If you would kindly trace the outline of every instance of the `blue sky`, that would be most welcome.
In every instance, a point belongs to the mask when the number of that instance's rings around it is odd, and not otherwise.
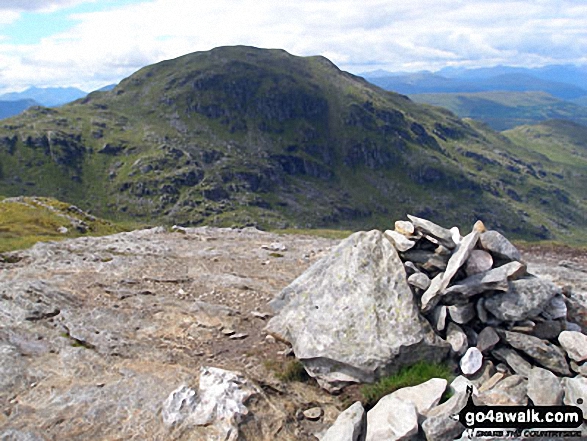
[[[587,64],[587,0],[536,0],[532,1],[498,0],[295,0],[0,0],[0,92],[23,89],[29,86],[75,86],[87,91],[117,82],[147,64],[223,45],[243,44],[269,48],[282,48],[295,55],[324,55],[343,69],[356,73],[378,69],[410,71],[439,69],[446,66],[482,67],[502,64],[533,67],[551,64]]]

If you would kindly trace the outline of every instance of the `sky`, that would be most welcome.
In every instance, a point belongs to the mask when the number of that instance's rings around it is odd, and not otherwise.
[[[403,71],[436,70],[446,66],[483,67],[502,65],[536,67],[552,64],[587,65],[587,0],[361,0],[22,0],[0,0],[0,92],[19,91],[31,86],[44,87],[60,87],[71,86],[90,91],[119,81],[146,65],[190,53],[227,45],[249,45],[264,48],[281,48],[295,55],[324,55],[342,69],[355,73],[377,70]]]

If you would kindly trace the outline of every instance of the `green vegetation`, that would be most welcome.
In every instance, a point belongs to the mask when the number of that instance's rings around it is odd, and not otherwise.
[[[462,118],[471,118],[485,123],[494,129],[500,131],[510,129],[517,126],[558,118],[570,120],[582,124],[587,124],[587,108],[574,103],[556,98],[544,92],[494,92],[462,93],[438,93],[409,95],[416,102],[443,107],[450,110]]]
[[[433,378],[443,378],[450,382],[455,377],[449,366],[439,363],[430,363],[425,361],[421,361],[411,366],[403,368],[394,375],[382,378],[374,384],[368,384],[361,387],[362,400],[365,407],[370,408],[374,406],[380,399],[396,390],[406,387],[416,386]]]
[[[111,234],[125,230],[124,228],[107,221],[90,216],[83,212],[77,210],[69,204],[54,199],[25,197],[17,200],[3,199],[0,203],[0,253],[29,247],[40,241],[49,241],[91,235],[97,236]]]
[[[192,54],[143,68],[108,92],[96,92],[81,100],[56,109],[30,108],[23,115],[0,122],[0,194],[11,196],[46,196],[69,201],[112,221],[170,225],[255,226],[263,229],[332,230],[386,229],[409,212],[447,226],[457,225],[465,232],[480,217],[488,227],[500,230],[513,239],[587,242],[587,202],[580,184],[585,175],[585,163],[570,164],[566,153],[541,151],[533,142],[506,137],[473,120],[461,120],[447,110],[417,104],[400,95],[387,92],[337,68],[323,57],[294,57],[281,50],[264,50],[247,47],[228,47]]]

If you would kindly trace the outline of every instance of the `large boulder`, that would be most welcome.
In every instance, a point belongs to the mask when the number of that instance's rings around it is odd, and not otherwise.
[[[369,232],[357,232],[342,242],[327,256],[317,262],[278,295],[270,304],[278,313],[268,324],[266,330],[277,338],[290,342],[297,357],[304,365],[309,374],[328,390],[335,390],[351,382],[372,382],[381,376],[390,374],[419,360],[438,361],[447,354],[449,345],[434,333],[429,323],[420,315],[411,290],[407,282],[405,269],[396,250],[380,231],[374,230]]]

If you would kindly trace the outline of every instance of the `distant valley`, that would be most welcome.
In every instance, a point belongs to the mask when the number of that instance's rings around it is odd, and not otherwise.
[[[0,122],[0,194],[6,196],[32,195],[57,197],[107,218],[165,224],[312,228],[323,227],[356,229],[385,228],[391,219],[410,213],[446,224],[470,223],[481,217],[489,226],[519,238],[585,242],[587,203],[583,192],[587,184],[587,162],[580,142],[568,140],[561,146],[534,148],[534,138],[547,139],[545,134],[530,130],[501,134],[473,120],[463,120],[446,110],[417,103],[400,94],[386,92],[359,77],[343,72],[324,57],[295,57],[282,50],[265,50],[242,46],[195,53],[145,67],[108,91],[91,93],[84,98],[57,108],[32,107],[21,115]]]

